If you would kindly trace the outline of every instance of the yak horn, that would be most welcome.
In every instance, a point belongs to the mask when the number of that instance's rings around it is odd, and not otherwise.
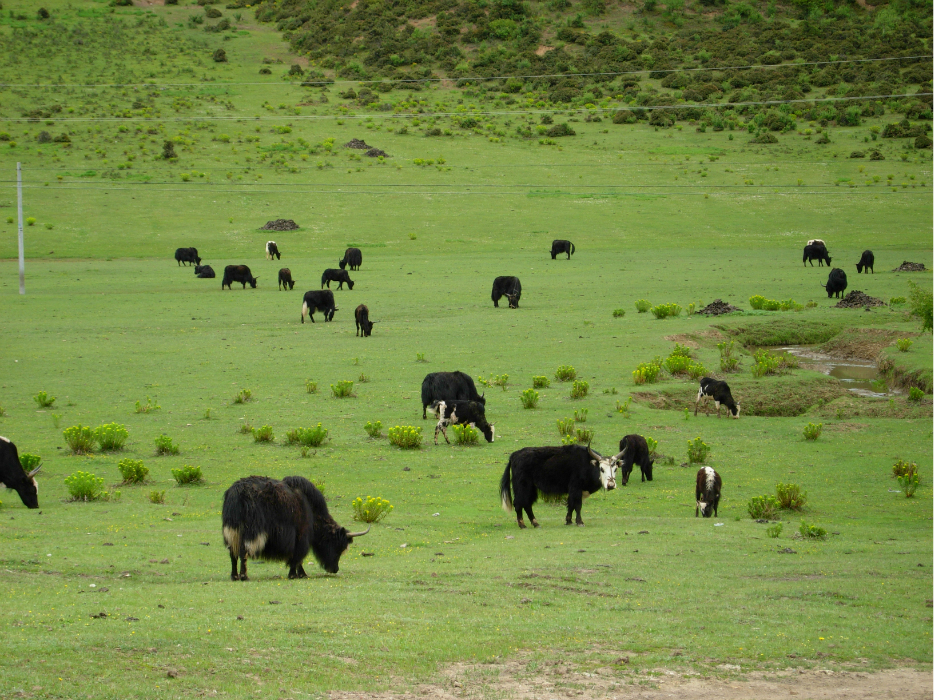
[[[625,453],[626,452],[626,448],[623,449],[623,450],[613,457],[613,461],[616,461],[620,460]]]
[[[365,535],[370,531],[371,527],[372,526],[368,526],[368,527],[365,531],[357,532],[347,532],[349,538],[357,537]]]
[[[594,459],[600,460],[602,458],[599,454],[592,450],[589,443],[588,442],[587,449],[591,457]]]
[[[40,465],[26,475],[28,477],[26,478],[31,478],[35,476],[41,469],[41,465]]]

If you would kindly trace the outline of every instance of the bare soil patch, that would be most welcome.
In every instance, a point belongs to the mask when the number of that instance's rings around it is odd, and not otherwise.
[[[905,336],[905,332],[879,328],[862,328],[845,331],[832,338],[820,346],[820,352],[841,359],[858,359],[876,361],[882,349],[893,344],[896,338]]]
[[[922,272],[926,270],[925,265],[921,263],[916,263],[907,261],[903,261],[901,265],[893,270],[897,272],[905,271],[910,272]]]
[[[292,220],[282,219],[278,219],[273,221],[269,221],[263,226],[261,230],[278,231],[285,231],[296,230],[300,227]]]
[[[853,290],[837,303],[834,308],[858,308],[886,306],[885,302],[880,299],[868,295],[859,290]]]
[[[741,311],[741,309],[725,302],[720,299],[716,299],[708,305],[697,312],[698,314],[718,316],[723,314]]]

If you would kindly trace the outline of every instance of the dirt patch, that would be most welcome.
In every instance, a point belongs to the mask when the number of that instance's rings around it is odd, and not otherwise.
[[[364,155],[375,158],[376,157],[389,157],[389,155],[384,151],[380,149],[376,148],[371,148],[366,151]]]
[[[866,424],[846,422],[842,422],[840,423],[833,423],[825,425],[823,428],[829,432],[860,432],[868,426]]]
[[[853,290],[837,303],[833,308],[857,308],[886,306],[885,302],[880,299],[868,295],[859,290]]]
[[[535,54],[539,56],[544,56],[548,52],[553,50],[556,48],[553,46],[541,45],[536,49]]]
[[[819,347],[820,352],[830,355],[837,359],[858,359],[874,361],[878,360],[881,351],[885,348],[892,345],[897,337],[905,337],[905,333],[892,330],[875,328],[861,328],[844,331],[826,342]]]
[[[354,138],[349,141],[343,145],[346,148],[363,150],[367,150],[373,148],[364,142],[366,141]]]
[[[907,261],[904,261],[901,265],[892,271],[899,272],[905,271],[908,272],[922,272],[926,271],[925,265],[921,263],[915,263]]]
[[[273,221],[268,221],[260,230],[279,231],[287,231],[299,229],[299,226],[292,220],[282,219],[278,219]]]
[[[671,342],[676,342],[689,347],[696,348],[702,345],[713,346],[727,337],[722,332],[714,328],[685,334],[676,334],[665,336],[664,339]]]
[[[742,310],[738,308],[719,299],[716,299],[702,310],[695,312],[699,314],[717,316]]]

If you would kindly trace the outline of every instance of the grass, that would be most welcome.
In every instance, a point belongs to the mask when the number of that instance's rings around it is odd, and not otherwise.
[[[628,421],[604,387],[631,388],[631,369],[672,349],[666,335],[691,335],[698,363],[718,368],[717,342],[733,340],[746,368],[751,347],[827,341],[846,328],[888,329],[915,340],[910,352],[886,354],[908,373],[930,376],[930,338],[904,310],[835,310],[820,287],[827,273],[800,266],[800,249],[817,222],[836,259],[873,248],[879,269],[866,292],[884,299],[908,295],[908,274],[886,273],[905,259],[930,262],[930,152],[897,161],[903,143],[880,139],[887,161],[861,163],[872,174],[916,175],[915,188],[837,187],[835,181],[859,175],[841,142],[875,125],[833,130],[833,143],[822,147],[791,132],[769,147],[750,146],[746,134],[574,121],[577,134],[552,147],[508,137],[497,144],[471,135],[433,139],[390,133],[390,121],[337,120],[340,98],[279,79],[293,60],[273,28],[245,19],[231,39],[187,29],[188,6],[113,9],[125,28],[109,36],[117,48],[91,64],[71,40],[43,61],[22,59],[3,75],[5,82],[119,82],[120,75],[193,85],[153,91],[159,121],[8,123],[17,147],[0,144],[0,168],[10,174],[23,161],[25,213],[39,220],[27,230],[26,296],[18,296],[15,224],[0,223],[0,319],[5,357],[2,430],[22,451],[43,456],[39,514],[4,496],[4,531],[17,550],[3,555],[9,626],[0,667],[5,687],[70,697],[79,686],[98,697],[245,694],[243,658],[266,686],[301,673],[303,693],[402,687],[436,678],[447,665],[531,656],[543,661],[559,657],[587,673],[605,664],[605,650],[631,650],[629,669],[704,669],[727,663],[766,671],[794,666],[882,668],[907,664],[931,668],[930,625],[925,616],[932,560],[930,404],[863,400],[810,369],[754,379],[746,372],[728,377],[741,419],[681,418],[696,396],[696,381],[664,376],[634,392]],[[386,426],[423,426],[418,390],[429,369],[548,378],[565,364],[587,383],[594,450],[613,454],[620,437],[645,425],[681,463],[686,441],[701,434],[725,483],[718,522],[694,518],[694,469],[656,463],[654,481],[592,495],[584,504],[586,528],[565,528],[563,508],[540,507],[541,528],[520,532],[501,509],[495,487],[512,449],[558,443],[554,425],[573,411],[568,386],[544,385],[535,411],[503,392],[487,392],[487,417],[496,424],[497,442],[462,450],[428,444],[410,451],[368,437],[360,425],[377,414]],[[218,507],[229,484],[248,474],[309,474],[327,480],[329,508],[339,524],[351,528],[363,468],[367,489],[396,505],[390,520],[350,546],[337,577],[325,577],[309,558],[309,580],[286,581],[280,564],[253,562],[249,584],[231,584]],[[299,324],[297,298],[278,292],[258,228],[279,215],[299,222],[302,232],[275,234],[295,279],[313,281],[353,240],[365,254],[354,291],[334,291],[339,308],[332,323]],[[825,542],[796,541],[797,557],[775,554],[775,542],[747,517],[746,504],[782,481],[808,492],[807,517],[828,531]],[[128,488],[120,501],[69,504],[64,479],[80,468],[117,484],[121,458],[146,459],[162,433],[184,446],[185,454],[149,459],[149,488]],[[65,425],[124,424],[132,437],[121,452],[75,458],[32,398],[40,387],[54,396]],[[745,311],[726,320],[683,314],[660,321],[632,310],[641,298],[680,304],[719,298],[745,309],[753,294],[817,304],[800,312]],[[133,106],[135,90],[5,91],[3,116],[56,101],[91,116]],[[347,376],[347,359],[364,353],[351,317],[359,298],[386,319],[387,333],[364,363],[369,379],[355,401],[332,401],[326,388]],[[328,424],[328,439],[306,460],[291,450],[232,438],[239,425],[313,426]],[[257,289],[227,291],[176,266],[173,249],[190,244],[215,268],[247,263],[259,278]],[[521,314],[492,314],[488,285],[500,274],[518,274],[524,285]],[[94,31],[112,16],[104,3],[50,1],[62,21]],[[887,493],[896,458],[916,462],[921,476],[914,499]],[[186,461],[195,461],[211,479],[198,489],[171,488],[165,509],[152,505]],[[432,89],[388,95],[489,107],[496,98]],[[352,161],[339,145],[357,136],[393,154],[386,162]],[[550,241],[578,229],[572,262],[549,260]],[[721,155],[703,180],[680,172],[711,151]],[[34,142],[38,130],[73,131],[71,147]],[[155,57],[135,60],[118,47],[149,40]],[[148,12],[167,19],[166,30],[135,28]],[[808,420],[825,424],[816,445],[800,438]],[[696,626],[697,590],[717,601]],[[155,395],[162,410],[136,414],[134,400]],[[176,139],[177,163],[157,159],[165,139]],[[283,57],[270,78],[257,75],[263,57]],[[214,66],[209,53],[223,44],[231,62]],[[213,112],[236,117],[221,124],[192,119]],[[411,164],[444,155],[443,170]],[[236,405],[230,399],[247,386],[254,400]],[[867,596],[884,571],[886,595]],[[337,146],[312,154],[297,141]],[[309,393],[302,378],[310,373],[323,389]],[[782,637],[766,633],[770,620],[782,620]],[[16,201],[0,194],[3,222]],[[5,2],[0,29],[8,37],[12,27]],[[307,602],[314,597],[315,615],[296,615]],[[308,648],[315,648],[314,675],[307,674]],[[291,121],[289,135],[269,131]],[[809,186],[783,190],[798,177]]]

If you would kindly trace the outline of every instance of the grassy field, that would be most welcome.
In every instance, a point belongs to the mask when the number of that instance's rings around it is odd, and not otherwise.
[[[778,377],[752,378],[750,348],[762,344],[829,343],[836,352],[884,352],[901,377],[931,377],[931,338],[904,309],[834,309],[820,286],[828,271],[800,265],[805,240],[822,237],[853,288],[877,297],[909,296],[909,280],[931,290],[929,273],[891,273],[904,259],[931,265],[931,156],[882,139],[884,162],[847,158],[885,118],[833,133],[827,147],[793,132],[771,147],[751,145],[745,131],[654,130],[647,126],[574,121],[576,136],[551,145],[494,134],[517,116],[495,117],[494,131],[429,138],[380,120],[353,120],[338,100],[298,105],[323,95],[280,80],[292,59],[276,35],[243,17],[242,31],[228,42],[184,25],[192,7],[115,10],[127,25],[112,48],[151,40],[153,60],[91,66],[70,43],[65,56],[19,63],[22,81],[68,71],[76,81],[109,82],[112,70],[165,83],[198,58],[193,88],[152,98],[160,121],[4,122],[17,146],[0,145],[0,359],[0,433],[42,459],[39,512],[25,509],[13,491],[0,494],[0,579],[4,584],[4,687],[36,697],[170,697],[217,692],[236,697],[407,689],[456,662],[487,663],[531,653],[539,662],[561,657],[583,672],[610,666],[618,676],[669,669],[718,674],[720,663],[767,671],[788,668],[931,668],[931,398],[858,399],[807,366]],[[335,520],[353,530],[351,502],[358,496],[382,496],[396,509],[349,549],[335,577],[309,563],[310,580],[288,582],[284,566],[252,562],[249,583],[232,583],[220,533],[221,494],[234,480],[252,474],[306,476],[322,484]],[[659,440],[655,480],[592,496],[584,505],[585,528],[565,528],[562,506],[538,506],[542,529],[521,531],[501,508],[496,488],[509,454],[520,447],[559,443],[556,422],[584,409],[597,451],[610,452],[628,432]],[[508,386],[485,389],[497,442],[470,447],[433,446],[431,421],[421,421],[420,384],[426,372],[456,369],[481,377],[509,374]],[[718,371],[717,341],[738,339],[742,371],[727,377],[745,411],[738,421],[685,414],[697,382],[664,375],[660,384],[633,385],[632,370],[684,342],[711,373]],[[60,96],[18,87],[0,93],[0,113],[7,121],[53,101],[87,119],[132,105],[132,90],[63,88]],[[335,291],[339,309],[333,323],[300,324],[301,296],[350,244],[364,251],[354,290]],[[694,519],[694,466],[685,466],[687,441],[702,436],[725,486],[718,519]],[[749,499],[774,492],[777,482],[797,483],[809,494],[805,512],[781,512],[782,532],[775,540],[746,513]],[[172,263],[179,246],[195,246],[220,275],[225,264],[249,264],[260,286],[229,291]],[[65,427],[124,423],[130,438],[122,452],[71,456],[62,437]],[[640,299],[685,306],[721,298],[746,310],[740,316],[657,319],[633,305]],[[28,294],[17,295],[14,163],[24,165]],[[122,493],[116,502],[70,503],[64,479],[77,470],[93,472]],[[102,2],[47,3],[87,35],[114,19]],[[405,452],[365,435],[364,423],[422,426],[423,449]],[[493,309],[488,292],[496,275],[518,275],[524,287],[519,310]],[[494,111],[495,101],[441,88],[410,95],[433,109],[476,101],[476,111]],[[320,423],[331,431],[328,443],[305,456],[286,444],[285,431]],[[898,458],[918,462],[922,486],[907,500],[890,473]],[[146,486],[119,486],[118,461],[141,458],[151,473]],[[750,312],[754,294],[817,305],[798,312]],[[553,372],[568,363],[590,384],[588,397],[575,401]],[[523,410],[519,397],[537,374],[552,377],[535,410]],[[386,160],[360,159],[340,145],[356,136],[388,152]],[[370,339],[354,337],[352,314],[361,302],[378,322]],[[200,465],[206,484],[176,487],[170,470]],[[553,238],[572,239],[578,250],[569,262],[547,255]],[[877,274],[857,277],[854,266],[866,247],[875,252]],[[155,456],[154,439],[164,432],[181,447],[178,456]],[[42,130],[73,132],[70,146],[35,143]],[[278,217],[295,219],[299,231],[268,233],[258,227]],[[794,539],[802,521],[827,529],[825,541]],[[278,267],[290,267],[298,287],[287,294],[274,286]],[[272,425],[275,442],[261,445],[239,430]],[[284,60],[272,78],[255,74],[263,57]],[[333,399],[329,386],[353,380],[355,398]],[[284,252],[280,263],[262,257],[269,238]],[[802,438],[808,422],[824,424],[816,443]],[[231,62],[213,65],[209,53],[222,44]],[[156,158],[174,136],[178,161]],[[899,336],[915,339],[908,354],[890,348]],[[7,40],[18,23],[4,13],[0,33]],[[57,398],[40,410],[32,398],[41,390]],[[165,491],[165,505],[150,503],[152,490]],[[629,417],[615,408],[634,394]],[[222,113],[231,123],[194,119]],[[254,400],[233,403],[241,388]],[[136,413],[150,399],[160,409]]]

